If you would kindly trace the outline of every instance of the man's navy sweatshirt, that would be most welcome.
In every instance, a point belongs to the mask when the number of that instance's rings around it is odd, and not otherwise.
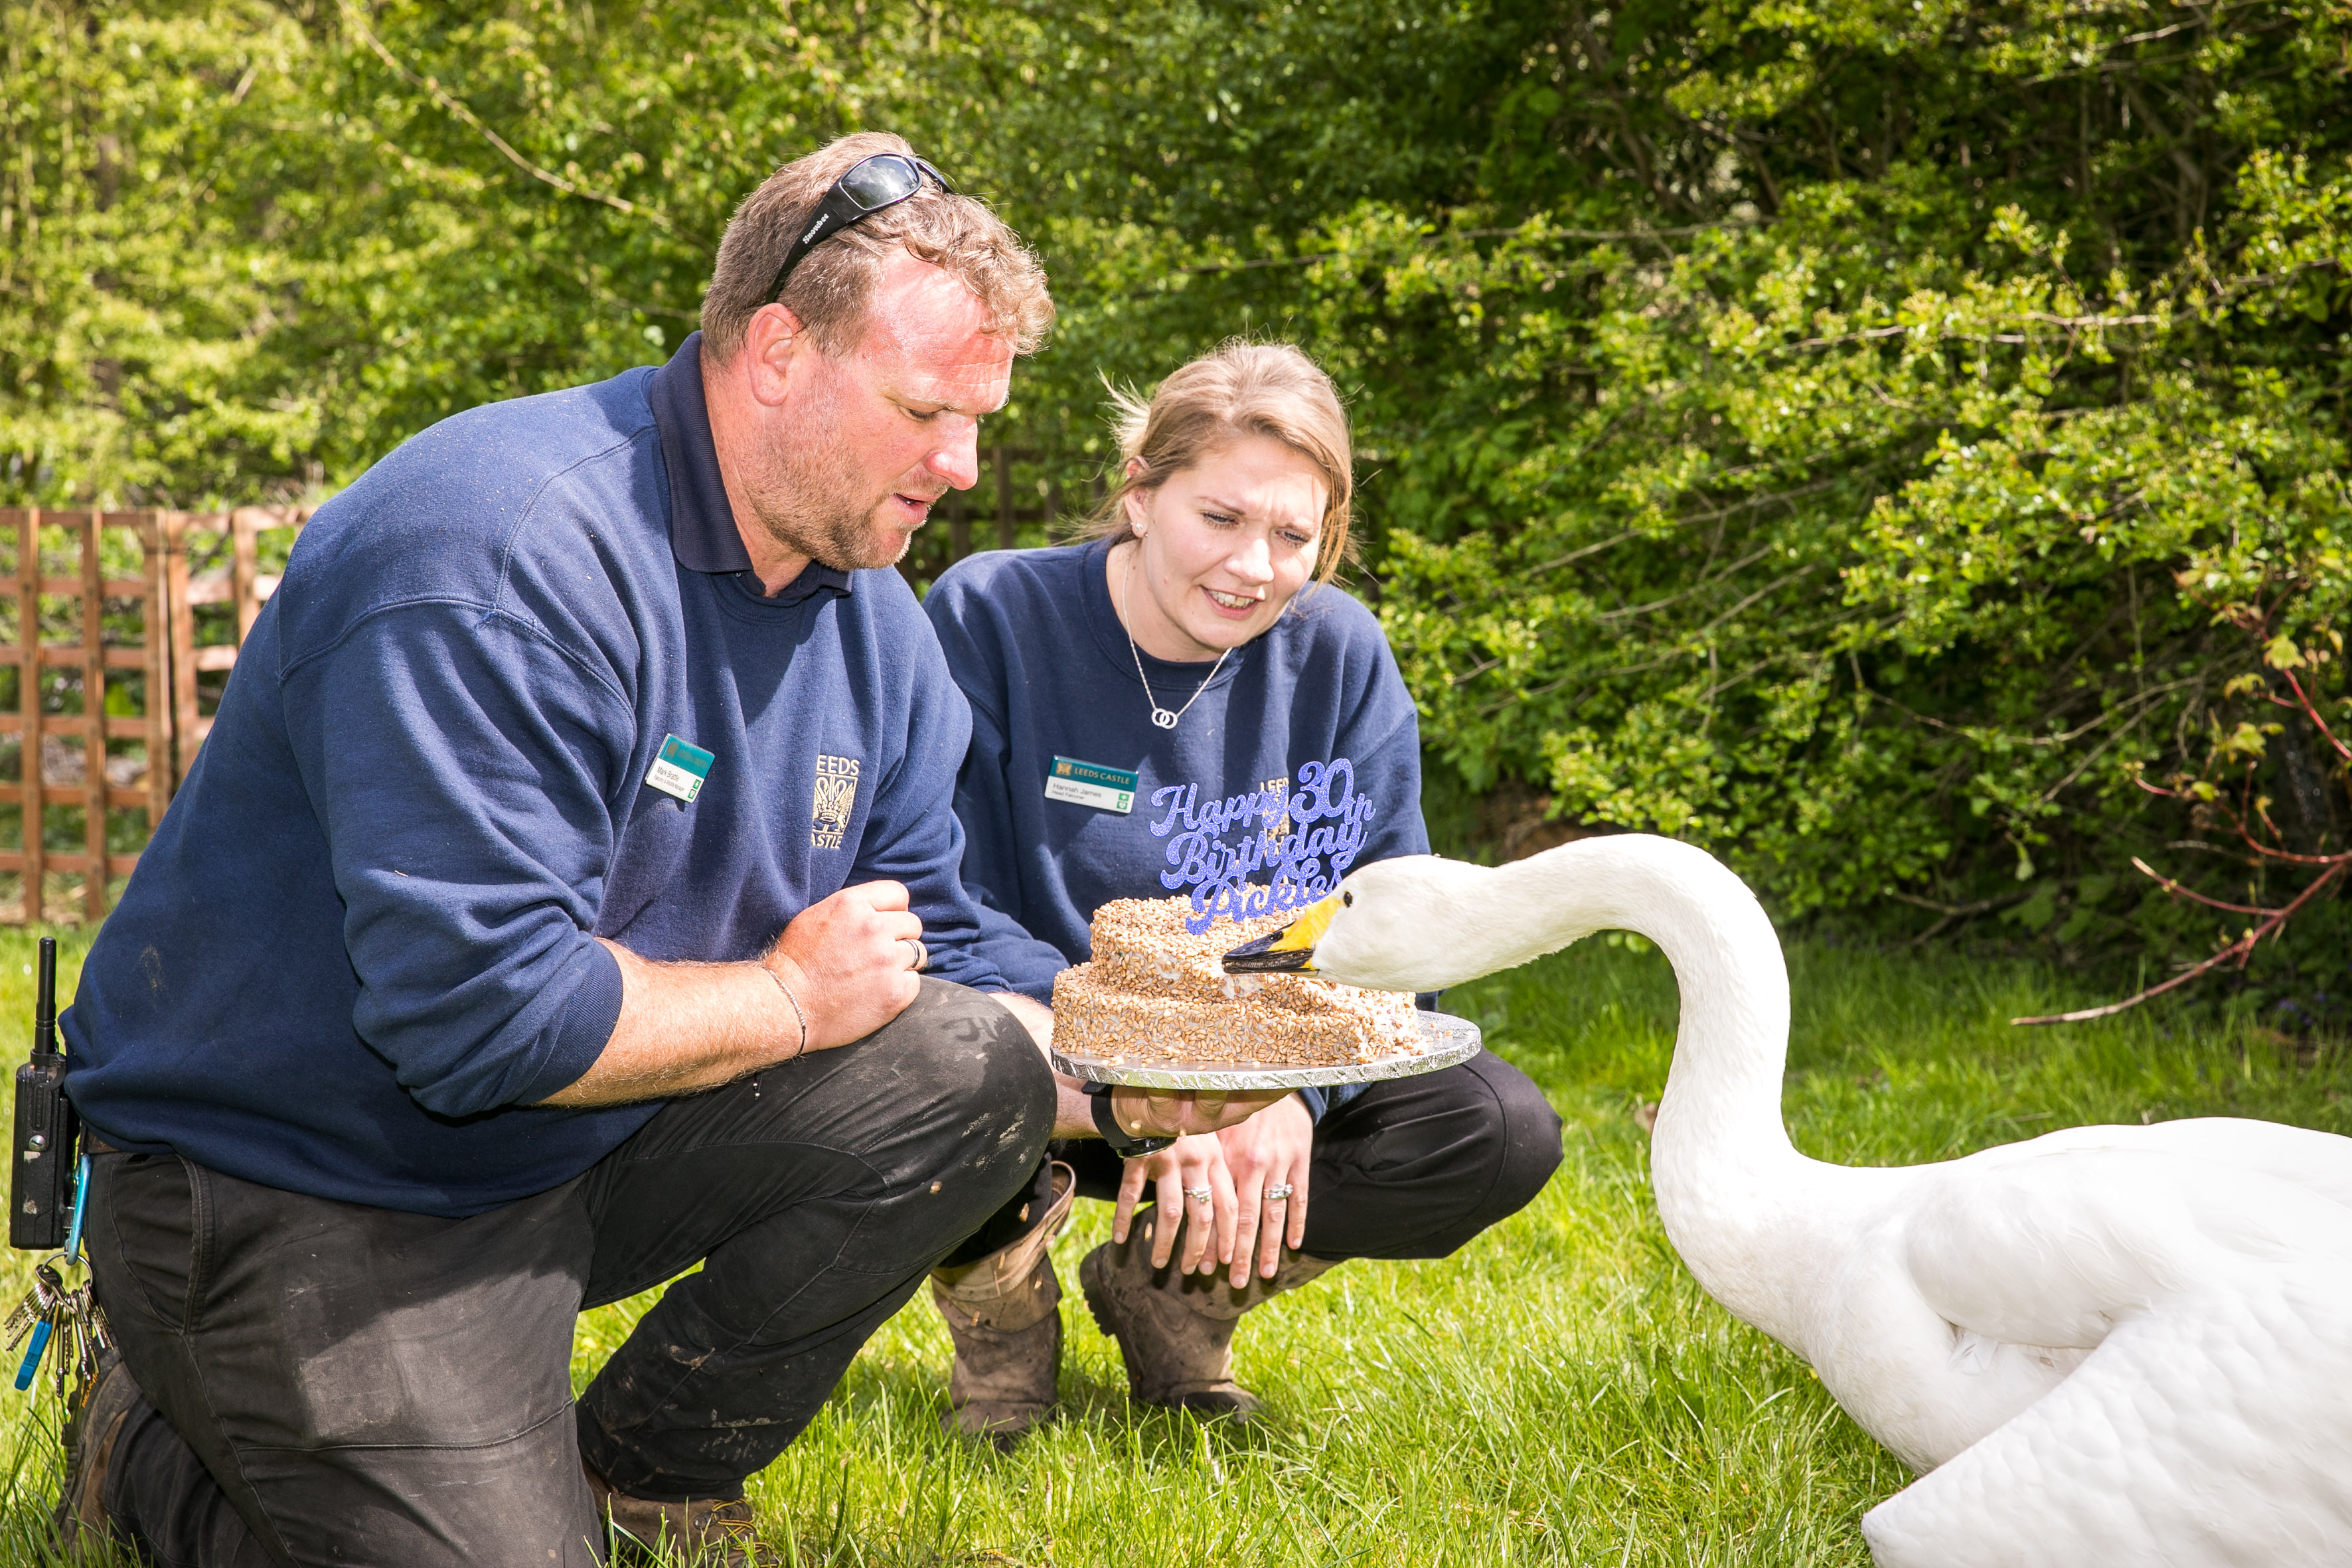
[[[940,977],[992,990],[1004,981],[973,945],[979,914],[955,877],[962,846],[950,802],[970,721],[920,607],[897,572],[810,569],[778,596],[763,597],[724,497],[699,381],[698,333],[663,368],[463,413],[409,440],[317,512],[243,647],[207,742],[89,954],[66,1029],[70,1097],[100,1137],[128,1150],[166,1152],[264,1185],[370,1205],[457,1217],[549,1189],[583,1172],[656,1113],[657,1103],[573,1110],[536,1105],[581,1077],[607,1043],[622,1005],[621,974],[601,935],[652,961],[741,961],[760,954],[795,914],[845,885],[885,877],[908,884]],[[669,735],[715,755],[690,805],[646,782]]]
[[[966,837],[962,879],[990,911],[981,950],[1018,991],[1046,1002],[1056,971],[1089,958],[1091,913],[1108,900],[1188,895],[1200,918],[1292,907],[1323,897],[1353,865],[1429,850],[1420,804],[1418,716],[1376,618],[1339,588],[1310,584],[1265,632],[1216,664],[1165,662],[1134,647],[1116,615],[1105,574],[1109,541],[1088,544],[974,555],[949,568],[924,601],[954,676],[971,706],[973,735],[954,796]],[[1065,761],[1137,774],[1131,808],[1124,813],[1045,793]],[[1172,731],[1153,725],[1153,704],[1184,711]],[[1306,1095],[1319,1119],[1323,1094]]]

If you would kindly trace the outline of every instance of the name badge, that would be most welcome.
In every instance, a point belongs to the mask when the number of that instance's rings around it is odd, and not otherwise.
[[[1123,815],[1130,814],[1139,781],[1139,773],[1056,755],[1044,789],[1046,798],[1087,805]]]
[[[668,733],[645,779],[646,784],[687,804],[694,803],[715,761],[714,754]]]

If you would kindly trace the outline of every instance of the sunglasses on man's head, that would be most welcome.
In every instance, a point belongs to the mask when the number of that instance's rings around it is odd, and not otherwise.
[[[928,162],[913,155],[887,153],[871,155],[852,165],[828,187],[818,205],[814,217],[787,252],[765,297],[768,303],[777,302],[793,268],[815,245],[868,216],[913,197],[927,174],[943,192],[953,193],[954,187]]]

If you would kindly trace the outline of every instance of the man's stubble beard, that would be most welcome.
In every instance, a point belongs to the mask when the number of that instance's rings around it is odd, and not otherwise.
[[[795,441],[762,445],[761,470],[747,488],[761,528],[780,546],[838,571],[892,566],[905,554],[912,536],[877,527],[873,515],[887,494],[861,506],[856,497],[862,480],[852,469],[831,398],[807,411]]]

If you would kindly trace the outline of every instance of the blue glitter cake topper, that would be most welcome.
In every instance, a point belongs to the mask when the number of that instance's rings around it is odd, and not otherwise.
[[[1300,764],[1295,790],[1286,779],[1273,780],[1248,793],[1202,802],[1196,784],[1161,786],[1151,794],[1150,805],[1165,813],[1150,831],[1170,840],[1160,880],[1171,891],[1190,889],[1193,915],[1187,929],[1203,932],[1218,916],[1242,920],[1309,904],[1329,894],[1360,850],[1376,807],[1370,798],[1354,791],[1352,762],[1336,758]],[[1250,879],[1270,870],[1268,881],[1256,885]]]

